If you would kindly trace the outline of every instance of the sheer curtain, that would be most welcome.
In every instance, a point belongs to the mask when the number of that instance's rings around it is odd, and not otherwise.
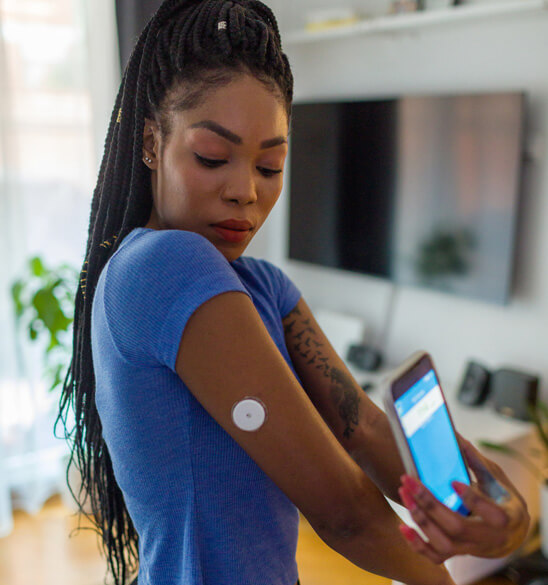
[[[51,267],[65,262],[80,269],[86,239],[90,202],[107,125],[119,79],[119,64],[113,0],[0,0],[0,261],[0,326],[3,334],[0,338],[0,536],[8,534],[12,525],[12,508],[21,507],[32,513],[37,511],[51,494],[64,489],[66,445],[52,434],[59,394],[49,392],[42,375],[42,349],[28,341],[26,333],[16,328],[10,290],[13,281],[21,276],[27,259],[37,254]]]

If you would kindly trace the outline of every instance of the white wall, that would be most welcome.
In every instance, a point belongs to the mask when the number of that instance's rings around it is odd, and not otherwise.
[[[502,307],[419,289],[401,287],[397,292],[394,313],[386,350],[388,361],[396,363],[418,348],[428,349],[433,355],[444,384],[459,382],[466,360],[475,358],[489,367],[510,366],[541,374],[546,394],[548,382],[548,151],[543,148],[548,118],[548,11],[540,13],[452,24],[400,33],[285,45],[295,76],[296,100],[330,96],[378,96],[404,93],[469,92],[515,89],[527,91],[530,98],[530,114],[527,122],[528,148],[537,154],[526,165],[523,217],[519,228],[515,293],[509,305]],[[286,248],[287,196],[285,191],[255,249],[287,271],[299,287],[313,309],[325,308],[361,317],[376,336],[383,329],[392,286],[383,280],[336,271],[287,260]],[[280,21],[292,20],[285,15]]]

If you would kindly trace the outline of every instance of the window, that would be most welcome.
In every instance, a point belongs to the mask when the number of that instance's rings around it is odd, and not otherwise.
[[[106,2],[94,1],[91,7],[83,0],[0,0],[0,251],[2,266],[0,273],[0,328],[4,334],[0,338],[0,476],[2,462],[32,460],[37,475],[36,457],[28,459],[28,454],[63,449],[65,444],[52,436],[58,396],[48,392],[42,377],[42,352],[27,340],[26,334],[16,331],[10,288],[30,257],[38,255],[50,266],[67,263],[79,270],[83,260],[92,194],[95,183],[98,163],[94,143],[93,95],[97,95],[97,86],[92,93],[90,57],[86,32],[90,12],[104,10],[100,6]],[[3,469],[9,482],[17,484],[16,470],[26,477],[19,464]]]
[[[10,202],[17,232],[13,234],[21,250],[24,246],[28,254],[40,253],[52,261],[68,260],[80,265],[84,236],[87,229],[88,209],[95,178],[96,163],[93,149],[92,112],[86,49],[83,2],[79,0],[0,0],[0,20],[2,29],[4,62],[2,85],[6,87],[3,108],[1,173],[9,187],[18,191],[17,202]]]

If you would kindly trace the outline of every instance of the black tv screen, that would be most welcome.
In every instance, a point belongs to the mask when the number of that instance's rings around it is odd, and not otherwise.
[[[521,173],[524,95],[518,92],[476,95],[414,96],[378,100],[296,103],[293,107],[290,164],[290,202],[289,257],[305,262],[387,278],[399,284],[424,286],[482,300],[505,304],[510,296]]]

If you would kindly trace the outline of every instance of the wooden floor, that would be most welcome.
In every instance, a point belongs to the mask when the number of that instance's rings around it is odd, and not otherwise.
[[[38,515],[30,516],[23,512],[15,512],[15,528],[11,535],[0,540],[0,585],[102,585],[104,581],[105,564],[100,554],[95,533],[85,529],[69,538],[72,530],[77,527],[77,520],[63,504],[60,497],[53,497]],[[391,581],[363,572],[321,542],[307,523],[302,521],[297,557],[302,585],[388,585]]]
[[[365,572],[357,567],[323,543],[306,521],[302,520],[300,526],[297,559],[301,585],[390,585],[393,581]]]
[[[100,555],[95,534],[88,530],[84,530],[72,537],[68,536],[78,524],[77,520],[63,504],[60,497],[53,497],[37,516],[32,516],[20,511],[14,513],[14,529],[8,537],[0,539],[0,585],[102,585],[104,578],[105,564]]]

